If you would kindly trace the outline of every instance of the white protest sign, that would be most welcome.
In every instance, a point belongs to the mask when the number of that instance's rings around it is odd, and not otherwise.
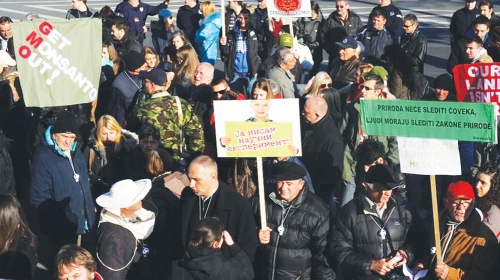
[[[446,140],[423,138],[419,138],[397,137],[399,153],[401,172],[410,174],[431,175],[460,175],[461,171],[460,158],[457,140]]]
[[[311,17],[311,4],[309,0],[269,0],[267,2],[268,16],[271,17]]]

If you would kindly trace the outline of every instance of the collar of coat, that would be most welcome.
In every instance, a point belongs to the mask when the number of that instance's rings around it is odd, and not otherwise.
[[[290,203],[290,207],[299,207],[305,200],[307,198],[308,188],[307,182],[304,181],[304,185],[302,189],[294,200]],[[282,200],[277,193],[278,192],[273,192],[269,194],[269,198],[276,204],[284,208],[286,208],[283,201]]]

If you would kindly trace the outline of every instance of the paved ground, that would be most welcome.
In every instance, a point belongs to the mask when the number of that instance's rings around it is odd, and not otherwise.
[[[425,74],[432,82],[433,78],[440,74],[445,72],[446,62],[450,50],[448,26],[453,12],[464,6],[462,1],[439,0],[437,1],[425,0],[415,1],[395,1],[396,5],[401,9],[404,15],[410,13],[416,14],[420,21],[421,30],[426,37],[429,43],[428,48],[428,54],[425,67]],[[71,0],[39,0],[35,1],[22,0],[18,1],[0,0],[0,15],[5,15],[11,17],[14,21],[23,20],[28,12],[38,12],[42,18],[64,18],[68,9],[70,8]],[[26,212],[29,222],[33,229],[39,237],[39,257],[42,263],[47,265],[47,241],[45,236],[39,232],[36,214],[34,210],[24,198],[21,202]],[[352,10],[359,14],[364,22],[366,22],[368,15],[377,2],[376,0],[364,1],[354,1],[350,1]],[[120,1],[98,0],[89,0],[88,3],[91,8],[95,10],[100,10],[104,5],[108,5],[114,8]],[[318,1],[325,17],[335,10],[335,1]],[[52,275],[43,270],[37,270],[36,279],[53,279]],[[184,4],[181,0],[171,0],[170,9],[176,14],[178,8]],[[152,4],[160,3],[157,0],[153,1],[146,0],[145,2]],[[222,65],[219,61],[215,68],[222,70]],[[256,7],[258,2],[250,0],[251,5]],[[493,2],[500,4],[500,0],[497,0]],[[146,44],[150,44],[150,40],[146,40]],[[155,17],[149,17],[153,20],[158,19]],[[325,62],[327,58],[325,54]]]

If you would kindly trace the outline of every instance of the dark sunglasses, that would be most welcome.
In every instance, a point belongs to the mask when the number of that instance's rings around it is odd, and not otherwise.
[[[327,88],[331,88],[333,84],[331,83],[327,83],[329,84],[322,84],[318,87],[321,89]]]
[[[226,87],[226,89],[218,91],[213,91],[213,94],[221,94],[222,95],[226,93],[227,89]]]

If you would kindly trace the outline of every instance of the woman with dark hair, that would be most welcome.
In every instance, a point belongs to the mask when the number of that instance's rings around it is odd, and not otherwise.
[[[164,49],[165,60],[172,62],[174,65],[178,65],[179,63],[177,60],[177,51],[183,46],[191,45],[189,41],[185,36],[184,32],[181,30],[176,30],[178,31],[173,32],[169,45],[165,51]]]
[[[236,280],[253,279],[254,274],[251,262],[247,256],[233,240],[230,234],[224,230],[222,224],[217,217],[209,217],[197,221],[191,234],[188,246],[187,251],[181,259],[173,262],[171,274],[168,279],[174,280],[181,279],[227,279]],[[231,256],[228,258],[222,254],[220,249],[224,243],[228,244]]]
[[[475,186],[477,201],[476,207],[483,213],[483,223],[487,225],[493,232],[499,241],[500,243],[500,165],[493,163],[495,162],[488,161],[478,169],[478,172],[475,178],[476,183]]]
[[[33,279],[37,263],[36,244],[36,238],[29,228],[27,223],[21,206],[15,197],[11,195],[1,194],[0,197],[0,279]]]
[[[177,49],[176,60],[179,66],[176,71],[174,81],[175,82],[187,90],[194,82],[194,77],[196,68],[200,62],[196,53],[195,49],[190,45],[186,45]]]
[[[304,17],[300,18],[295,22],[296,36],[300,43],[304,44],[309,48],[313,56],[314,65],[311,71],[309,71],[309,77],[313,76],[318,72],[323,59],[322,54],[322,49],[319,45],[319,43],[317,40],[317,35],[319,28],[320,23],[323,21],[323,15],[320,9],[319,3],[315,1],[311,1],[311,17]]]
[[[155,49],[158,54],[162,60],[165,58],[165,52],[170,45],[171,39],[175,30],[175,25],[172,12],[167,9],[163,9],[158,12],[158,16],[159,20],[157,21],[151,21],[151,30],[152,42]]]
[[[325,88],[321,90],[320,91],[318,95],[324,98],[326,101],[328,105],[328,112],[336,124],[339,130],[342,122],[342,113],[340,96],[339,91],[333,88]]]

